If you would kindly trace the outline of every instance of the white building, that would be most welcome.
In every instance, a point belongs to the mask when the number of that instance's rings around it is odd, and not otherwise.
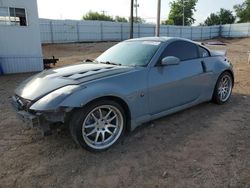
[[[0,0],[0,74],[4,74],[26,72],[41,71],[43,68],[42,53],[40,37],[40,32],[38,15],[37,4],[36,0]]]

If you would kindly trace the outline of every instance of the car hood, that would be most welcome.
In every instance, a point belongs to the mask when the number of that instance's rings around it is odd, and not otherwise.
[[[23,98],[31,101],[36,100],[53,91],[59,88],[69,85],[76,85],[84,83],[88,81],[94,80],[110,76],[127,72],[133,69],[132,67],[118,66],[102,64],[88,63],[84,63],[82,64],[78,64],[54,69],[46,70],[31,77],[26,80],[20,84],[18,88],[15,90],[15,94]]]

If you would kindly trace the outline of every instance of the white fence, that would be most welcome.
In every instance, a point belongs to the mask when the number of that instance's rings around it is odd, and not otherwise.
[[[231,24],[223,25],[221,31],[221,36],[226,37],[250,37],[250,23],[241,23],[237,24]]]
[[[129,38],[129,23],[121,23],[101,21],[87,21],[65,20],[54,20],[40,19],[41,43],[60,43],[75,42],[79,42],[112,41],[119,41],[124,40]],[[177,26],[161,25],[160,34],[161,36],[180,37],[186,38],[194,40],[200,40],[209,39],[221,36],[224,37],[245,37],[250,36],[250,23],[245,23],[243,24],[236,24],[217,26]],[[134,24],[134,37],[143,37],[154,36],[155,32],[155,25],[151,24]]]

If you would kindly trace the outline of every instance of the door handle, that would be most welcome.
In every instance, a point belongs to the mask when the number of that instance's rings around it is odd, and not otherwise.
[[[205,62],[203,61],[201,61],[202,68],[204,73],[207,72],[207,68]]]

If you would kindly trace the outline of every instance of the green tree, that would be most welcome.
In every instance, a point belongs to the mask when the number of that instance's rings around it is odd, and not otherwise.
[[[128,20],[124,17],[116,16],[115,19],[116,22],[128,22]]]
[[[145,23],[146,21],[146,20],[140,17],[138,17],[136,18],[135,16],[134,21],[136,23]]]
[[[174,20],[170,19],[168,19],[164,21],[163,20],[161,24],[166,25],[174,25]]]
[[[200,25],[204,25],[209,26],[212,25],[220,25],[221,21],[220,23],[220,18],[218,14],[212,13],[211,12],[210,16],[208,16],[204,22],[205,23]]]
[[[250,0],[244,0],[246,1],[241,4],[236,5],[235,4],[234,9],[236,13],[236,15],[239,19],[238,23],[239,21],[239,23],[248,22],[250,21]]]
[[[204,25],[210,26],[211,25],[229,24],[231,24],[235,22],[236,18],[233,14],[232,11],[221,8],[219,12],[215,13],[211,13],[209,17],[207,17],[204,23]]]
[[[184,24],[187,25],[192,25],[195,21],[195,19],[193,17],[195,11],[196,11],[195,7],[198,1],[199,0],[176,0],[172,2],[170,2],[170,11],[168,17],[168,19],[162,24],[175,25],[182,25],[183,23],[183,7],[184,9]]]
[[[88,13],[83,16],[83,20],[92,20],[107,21],[114,21],[114,20],[111,16],[103,14],[101,14],[97,12],[95,12],[89,11]]]

